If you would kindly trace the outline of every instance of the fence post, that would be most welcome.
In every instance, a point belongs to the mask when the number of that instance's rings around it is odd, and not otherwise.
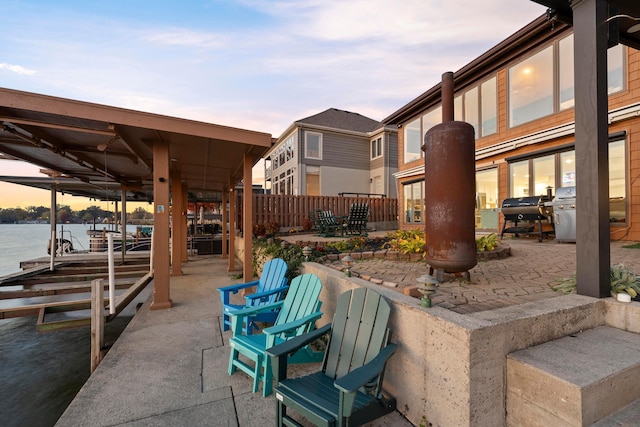
[[[92,281],[91,294],[91,372],[92,374],[102,360],[102,350],[104,342],[104,287],[101,279],[96,279]]]

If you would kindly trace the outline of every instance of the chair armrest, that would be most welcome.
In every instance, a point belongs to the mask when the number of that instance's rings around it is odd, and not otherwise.
[[[287,371],[288,355],[293,353],[299,349],[321,337],[323,335],[331,330],[332,324],[328,324],[320,328],[305,334],[297,336],[285,342],[267,349],[266,351],[267,355],[271,357],[272,372],[277,384],[281,381],[287,378]]]
[[[314,341],[326,333],[331,329],[332,324],[328,324],[320,328],[299,336],[293,338],[279,345],[267,349],[267,354],[272,357],[279,357],[288,355],[293,353],[304,346]]]
[[[253,305],[256,299],[262,299],[269,296],[286,291],[289,287],[290,286],[284,286],[279,288],[268,291],[246,295],[244,297],[246,301],[247,305]]]
[[[227,313],[231,319],[231,328],[233,336],[237,336],[242,335],[242,329],[244,321],[243,319],[259,313],[273,310],[282,306],[283,302],[282,301],[271,304],[245,308],[236,310],[232,310]]]
[[[231,285],[229,286],[218,288],[218,290],[221,294],[231,292],[235,294],[236,293],[241,289],[245,289],[249,287],[255,286],[260,282],[258,281],[250,281],[250,282]]]
[[[234,317],[240,317],[240,318],[257,314],[262,312],[271,311],[280,307],[283,305],[284,301],[279,301],[274,303],[265,305],[244,308],[230,311],[228,314]]]
[[[344,393],[353,393],[361,387],[368,383],[376,377],[381,374],[389,357],[398,349],[396,344],[389,343],[387,346],[382,349],[376,357],[369,362],[338,379],[334,382],[334,386]]]
[[[304,325],[314,321],[318,319],[322,316],[322,312],[316,312],[294,321],[273,326],[263,329],[262,332],[268,336],[271,335],[275,335],[289,332],[295,330]],[[266,338],[269,340],[269,337]]]

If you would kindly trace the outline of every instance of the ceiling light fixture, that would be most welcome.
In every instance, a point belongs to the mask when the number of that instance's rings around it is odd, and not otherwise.
[[[612,16],[606,20],[605,19],[605,23],[607,23],[615,19],[624,18],[630,19],[636,21],[640,21],[640,18],[624,14],[620,14]],[[640,24],[636,24],[632,26],[627,30],[627,33],[634,33],[640,31]]]

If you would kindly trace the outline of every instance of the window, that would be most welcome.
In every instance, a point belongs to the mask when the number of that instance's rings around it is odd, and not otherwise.
[[[419,118],[407,124],[404,128],[404,161],[405,163],[420,159],[421,157],[421,129],[420,118]]]
[[[558,45],[559,53],[559,109],[562,110],[574,107],[574,66],[573,43],[573,34],[560,40]]]
[[[625,140],[611,142],[609,145],[609,179],[610,215],[610,223],[626,222],[626,169],[625,146]]]
[[[529,196],[529,160],[525,160],[519,162],[510,164],[510,197],[525,197]]]
[[[479,128],[479,106],[478,101],[479,97],[479,93],[478,86],[464,93],[464,121],[468,123],[473,126],[474,130],[476,140],[480,135]]]
[[[553,92],[553,46],[549,46],[522,62],[510,68],[508,72],[509,86],[509,125],[513,127],[550,114],[554,113]]]
[[[496,77],[494,77],[481,84],[481,123],[480,136],[483,137],[497,132],[497,92]]]
[[[562,187],[575,186],[576,182],[575,161],[575,152],[574,150],[566,152],[560,153],[560,175],[561,179],[560,186]]]
[[[476,195],[475,224],[476,228],[489,229],[498,229],[498,214],[497,210],[498,190],[498,172],[497,168],[476,171]]]
[[[551,188],[551,194],[555,194],[555,155],[550,155],[548,156],[540,157],[533,159],[533,172],[534,190],[533,195],[540,195],[547,194],[549,188]]]
[[[543,117],[552,113],[574,107],[575,90],[574,85],[574,36],[570,34],[508,70],[509,122],[510,128]],[[608,50],[607,56],[608,76],[608,93],[611,94],[624,89],[624,51],[624,46],[616,45]],[[557,49],[557,65],[554,61],[554,49]],[[553,88],[557,83],[557,89]]]
[[[473,126],[476,140],[477,139],[497,132],[497,93],[496,78],[495,76],[477,86],[470,89],[454,98],[454,116],[455,120],[465,121]]]
[[[558,153],[515,162],[509,164],[510,190],[510,197],[522,197],[530,195],[542,195],[547,193],[547,186],[553,189],[552,194],[555,194],[555,188],[576,185],[575,149]],[[617,140],[609,143],[609,185],[610,207],[610,223],[625,223],[627,214],[626,191],[626,152],[624,140]],[[533,184],[533,191],[529,190]]]
[[[404,185],[405,218],[404,217],[405,223],[423,223],[423,218],[422,214],[424,211],[424,181],[420,181]]]
[[[437,125],[442,123],[442,107],[438,107],[422,116],[422,127],[423,131],[421,141],[421,146],[424,142],[424,138],[427,132],[433,127]]]
[[[373,159],[378,158],[382,156],[382,137],[379,137],[371,141],[371,159]]]
[[[608,94],[611,94],[620,91],[624,89],[624,49],[623,45],[619,44],[608,49],[607,61],[608,67]]]
[[[305,132],[305,157],[312,159],[322,159],[322,134],[313,132]]]

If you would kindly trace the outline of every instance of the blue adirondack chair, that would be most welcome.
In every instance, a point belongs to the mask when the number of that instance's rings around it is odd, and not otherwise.
[[[288,289],[287,280],[285,276],[288,268],[286,261],[279,258],[274,258],[265,263],[259,280],[218,288],[222,302],[223,327],[223,331],[227,330],[231,327],[230,312],[248,307],[262,306],[272,304],[282,299],[286,290]],[[253,329],[257,329],[256,322],[262,322],[273,323],[278,315],[277,308],[273,311],[266,311],[258,313],[254,316],[250,316],[245,319],[244,331],[250,335]],[[255,293],[245,296],[245,305],[234,304],[230,303],[230,294],[236,294],[240,290],[249,288],[256,286]]]
[[[300,425],[287,415],[287,409],[292,408],[318,426],[329,426],[360,425],[392,412],[396,406],[395,398],[382,396],[382,384],[386,362],[396,349],[396,345],[389,343],[390,332],[387,326],[391,307],[379,294],[363,287],[341,294],[338,298],[333,323],[269,349],[268,354],[272,358],[273,372],[276,378],[275,393],[277,404],[277,425]],[[287,378],[287,355],[328,332],[330,335],[321,371],[309,375],[295,378]]]
[[[229,375],[235,374],[237,368],[253,377],[253,392],[258,392],[259,382],[263,380],[263,396],[271,395],[273,378],[270,359],[266,354],[267,349],[277,344],[282,343],[293,337],[306,333],[313,329],[316,320],[321,317],[319,297],[322,285],[319,278],[313,274],[304,274],[293,279],[285,299],[271,305],[281,307],[274,326],[263,329],[261,334],[248,335],[243,333],[242,328],[244,316],[252,316],[261,310],[271,310],[271,306],[254,307],[232,312],[233,334],[229,341],[231,349],[228,369]],[[322,360],[323,354],[306,346],[290,357],[290,363],[316,362]],[[243,360],[239,359],[240,354],[253,362],[253,366]]]

